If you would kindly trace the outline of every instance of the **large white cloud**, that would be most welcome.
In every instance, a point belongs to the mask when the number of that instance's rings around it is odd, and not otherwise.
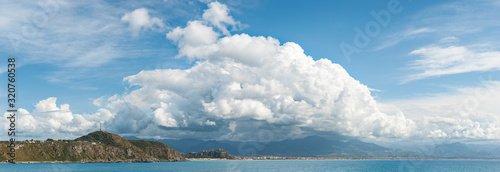
[[[124,96],[122,100],[142,109],[151,109],[153,121],[162,128],[169,130],[179,129],[197,131],[201,129],[212,131],[223,130],[227,133],[219,133],[221,137],[236,133],[230,133],[238,126],[258,120],[260,125],[246,126],[247,130],[256,131],[263,125],[285,126],[287,134],[296,132],[302,128],[310,128],[320,131],[337,132],[353,136],[374,137],[404,137],[409,135],[414,127],[413,121],[406,119],[401,113],[390,115],[380,112],[368,88],[351,77],[341,66],[326,59],[315,60],[311,57],[306,55],[300,46],[291,42],[281,44],[276,38],[239,34],[223,37],[211,27],[216,27],[223,32],[216,24],[204,17],[204,21],[190,21],[185,28],[178,27],[166,34],[168,38],[179,46],[179,56],[198,60],[192,68],[184,70],[174,69],[163,69],[144,71],[124,79],[128,84],[141,87]],[[213,1],[203,16],[219,8],[226,9],[225,5]],[[218,18],[228,18],[227,13],[220,13]]]

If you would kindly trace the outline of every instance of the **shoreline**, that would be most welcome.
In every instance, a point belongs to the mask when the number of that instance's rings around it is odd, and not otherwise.
[[[86,163],[139,163],[156,163],[173,162],[206,161],[500,161],[500,159],[218,159],[202,158],[196,159],[191,159],[184,161],[166,161],[144,162],[123,161],[109,162],[104,162],[100,161],[100,162],[95,161],[91,162],[87,162],[55,161],[23,161],[17,162],[14,164],[44,164],[73,163],[77,163],[81,164]],[[11,164],[8,162],[0,162],[2,164]]]

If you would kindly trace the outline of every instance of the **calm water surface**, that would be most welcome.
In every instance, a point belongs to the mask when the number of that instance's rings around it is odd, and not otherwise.
[[[310,161],[302,160],[294,160],[284,161],[278,160],[276,161],[201,161],[179,162],[145,163],[69,163],[47,164],[0,164],[0,171],[96,171],[113,171],[122,172],[131,171],[135,172],[140,171],[170,171],[181,172],[204,171],[299,171],[364,171],[368,172],[377,171],[448,171],[452,172],[467,171],[500,171],[500,161],[494,160],[422,160],[418,161],[414,160],[410,161],[382,160],[337,160],[339,161],[327,160]]]

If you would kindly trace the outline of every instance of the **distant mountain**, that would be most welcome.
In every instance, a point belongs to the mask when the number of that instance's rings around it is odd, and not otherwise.
[[[289,139],[281,141],[273,142],[264,146],[264,148],[258,152],[259,155],[278,156],[308,157],[315,156],[332,154],[337,152],[341,152],[341,147],[333,141],[317,136],[310,136],[305,138],[299,139],[292,139],[294,140]]]
[[[481,159],[500,158],[500,147],[473,145],[469,145],[457,142],[449,144],[439,144],[432,147],[428,154],[417,152],[397,150],[388,148],[372,143],[364,142],[360,140],[340,135],[334,135],[327,138],[319,136],[310,136],[298,139],[288,139],[280,141],[274,141],[266,143],[250,142],[228,141],[223,140],[221,141],[212,140],[206,141],[199,139],[185,139],[175,140],[171,139],[157,140],[163,143],[182,153],[201,152],[205,150],[222,149],[235,156],[273,156],[296,157],[334,157],[357,158],[372,158],[376,157],[387,158],[393,157],[408,158],[449,158],[453,159],[460,158],[474,158]]]
[[[389,156],[395,152],[387,148],[371,143],[367,143],[356,139],[348,140],[334,140],[326,139],[322,137],[318,136],[310,136],[302,139],[296,139],[292,140],[288,139],[283,141],[273,142],[265,146],[264,149],[258,152],[261,155],[279,156],[298,157],[349,157],[353,158],[370,157],[385,157]]]
[[[500,156],[500,147],[496,147],[492,149],[491,152],[491,153],[495,155]]]
[[[198,139],[185,139],[175,140],[171,139],[157,140],[170,146],[174,149],[182,153],[199,152],[206,150],[219,149],[223,149],[236,156],[276,156],[299,157],[384,157],[393,157],[402,155],[407,156],[409,152],[393,150],[372,143],[368,143],[355,139],[349,139],[346,137],[339,136],[331,137],[329,139],[319,136],[307,136],[309,137],[298,139],[288,139],[280,141],[275,141],[267,143],[228,141],[217,141],[213,140],[205,141]]]
[[[57,161],[62,162],[148,162],[171,161],[183,161],[184,159],[181,154],[160,142],[152,141],[129,141],[117,135],[102,131],[97,131],[73,140],[60,140],[56,141],[48,138],[47,141],[16,141],[16,162],[28,161],[33,162],[53,162]],[[8,150],[7,145],[11,142],[0,142],[0,160],[5,161],[8,155]]]
[[[490,152],[483,150],[473,149],[468,146],[465,144],[458,142],[454,142],[456,143],[446,144],[439,144],[435,146],[433,152],[430,154],[435,157],[456,158],[496,158],[499,157],[492,152]]]

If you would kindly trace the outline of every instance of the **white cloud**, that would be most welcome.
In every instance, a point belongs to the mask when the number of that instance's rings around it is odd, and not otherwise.
[[[53,68],[41,72],[50,82],[55,81],[60,85],[73,89],[100,89],[101,86],[92,85],[92,81],[103,79],[107,79],[113,75],[123,77],[123,73],[134,69],[127,67],[122,67],[137,63],[122,58],[153,57],[166,49],[149,50],[151,47],[139,41],[131,41],[130,32],[139,27],[139,33],[150,34],[143,31],[147,30],[164,31],[166,27],[156,15],[163,15],[170,19],[176,19],[183,20],[185,16],[190,16],[196,6],[190,5],[183,1],[170,1],[166,4],[161,1],[147,2],[142,5],[155,7],[155,12],[149,9],[147,13],[142,13],[140,9],[133,14],[133,10],[137,8],[137,2],[129,1],[118,3],[103,1],[79,1],[51,0],[47,1],[25,1],[21,2],[5,1],[0,7],[0,32],[5,34],[0,34],[0,50],[6,54],[18,55],[18,65],[43,64],[50,64]],[[120,19],[129,12],[128,20],[124,22]],[[94,74],[96,70],[100,70],[99,75]],[[111,64],[118,61],[122,65]]]
[[[384,49],[395,45],[405,40],[417,38],[417,37],[421,36],[426,33],[430,33],[435,32],[435,30],[427,27],[423,27],[421,28],[416,28],[408,29],[404,31],[400,32],[391,33],[391,35],[386,37],[384,42],[383,42],[375,48],[373,50],[377,51],[378,50]]]
[[[94,103],[92,104],[98,107],[102,107],[102,104],[104,100],[104,96],[100,97],[96,99],[93,99],[92,103]]]
[[[159,18],[150,16],[148,10],[145,8],[140,8],[133,11],[134,12],[127,13],[122,16],[121,21],[129,23],[129,27],[135,36],[137,36],[140,31],[146,29],[151,29],[155,27],[153,26],[156,26],[161,29],[166,25]]]
[[[96,67],[106,63],[117,56],[117,49],[114,45],[121,40],[117,36],[124,32],[121,28],[120,19],[116,17],[117,8],[103,2],[91,3],[82,3],[70,1],[53,0],[36,4],[36,2],[24,2],[20,4],[16,3],[12,4],[7,2],[0,7],[2,12],[9,13],[5,16],[13,17],[7,21],[8,25],[0,24],[0,31],[7,34],[2,35],[3,39],[0,43],[5,51],[21,55],[27,57],[22,59],[24,63],[49,63],[62,66],[81,67]],[[82,16],[80,12],[82,9],[86,9],[90,11],[95,11]],[[100,56],[100,59],[90,58],[92,55],[96,56]],[[77,62],[73,62],[76,56]],[[101,39],[104,37],[108,39]]]
[[[449,43],[458,42],[459,40],[459,39],[453,36],[449,36],[451,37],[446,37],[439,40],[439,43]]]
[[[382,90],[377,89],[373,88],[369,88],[370,91],[373,92],[382,92]]]
[[[500,100],[500,82],[494,81],[482,80],[480,86],[459,88],[452,93],[444,94],[437,94],[429,96],[404,100],[395,100],[388,102],[382,103],[382,111],[390,111],[392,110],[404,112],[408,118],[413,120],[417,125],[415,137],[425,138],[446,139],[444,140],[453,139],[459,140],[469,139],[476,140],[489,139],[496,140],[500,139],[500,119],[498,116],[499,108],[497,104]]]
[[[157,128],[154,124],[161,125],[165,125],[176,124],[169,119],[167,114],[158,110],[153,113],[159,120],[153,122],[151,117],[143,110],[117,97],[112,97],[107,100],[101,97],[93,101],[98,105],[107,107],[98,109],[94,114],[76,114],[71,111],[69,104],[61,104],[58,106],[56,97],[50,97],[35,104],[35,109],[31,112],[21,108],[18,109],[16,125],[17,136],[24,138],[34,138],[43,139],[50,138],[73,139],[93,131],[99,130],[100,125],[104,131],[123,134],[132,133],[136,134],[152,126]],[[0,123],[7,130],[10,124],[5,120]],[[205,124],[214,125],[210,120]],[[8,117],[9,113],[4,113],[4,118]]]
[[[500,25],[496,18],[498,14],[498,2],[495,0],[485,0],[478,2],[462,0],[458,1],[453,1],[445,3],[435,4],[419,10],[409,16],[405,17],[400,22],[391,22],[390,31],[383,34],[382,42],[373,50],[379,50],[393,46],[405,40],[411,39],[422,38],[432,40],[441,37],[452,37],[456,36],[465,39],[469,42],[482,43],[489,42],[493,45],[498,44],[497,30]]]
[[[167,39],[170,39],[180,47],[183,49],[179,49],[179,53],[177,57],[185,56],[192,59],[196,56],[210,52],[212,47],[206,46],[215,42],[219,38],[220,34],[214,31],[213,28],[204,25],[199,21],[190,21],[185,28],[178,27],[166,34]]]
[[[173,69],[146,70],[123,79],[132,86],[141,87],[125,95],[116,101],[125,102],[140,109],[151,110],[152,115],[148,115],[159,127],[167,130],[196,132],[200,131],[216,133],[214,137],[219,138],[232,136],[243,137],[247,134],[255,134],[259,127],[272,125],[281,126],[272,131],[280,135],[300,135],[302,127],[320,131],[337,132],[353,136],[374,137],[404,137],[410,135],[414,124],[400,113],[389,115],[379,111],[373,98],[370,94],[369,88],[352,78],[341,66],[326,59],[316,60],[304,54],[304,50],[297,44],[290,42],[281,45],[276,38],[238,34],[219,38],[220,34],[202,21],[189,21],[185,28],[177,27],[165,36],[179,46],[179,56],[198,60],[193,67],[185,70]],[[208,6],[215,9],[217,4]],[[207,9],[204,13],[214,13]],[[247,131],[240,131],[243,127]]]
[[[102,46],[93,48],[93,49],[81,56],[79,56],[70,62],[65,65],[67,67],[94,67],[102,65],[100,64],[105,64],[114,59],[119,57],[120,54],[113,45],[108,44]]]
[[[71,112],[68,104],[62,104],[58,107],[56,103],[57,98],[51,97],[37,103],[34,110],[31,113],[24,109],[20,108],[18,109],[16,127],[18,136],[29,138],[39,138],[39,136],[57,138],[73,138],[89,132],[98,129],[99,123],[103,123],[112,119],[114,116],[108,109],[99,109],[95,114],[75,114]],[[3,122],[5,128],[8,128],[10,123]],[[4,117],[8,117],[8,113],[4,113]]]
[[[221,31],[224,35],[229,35],[228,26],[232,26],[232,30],[236,30],[242,27],[244,27],[239,21],[235,21],[232,16],[229,15],[229,8],[224,4],[218,3],[220,2],[215,1],[208,4],[209,8],[205,10],[202,16],[203,19],[210,24]]]
[[[500,70],[500,52],[491,50],[483,51],[485,50],[477,50],[464,46],[452,46],[444,47],[437,45],[433,45],[422,48],[412,51],[409,55],[418,55],[420,58],[411,63],[412,69],[421,71],[420,73],[409,76],[403,83],[435,76],[449,75],[456,74],[479,71],[489,71]]]

